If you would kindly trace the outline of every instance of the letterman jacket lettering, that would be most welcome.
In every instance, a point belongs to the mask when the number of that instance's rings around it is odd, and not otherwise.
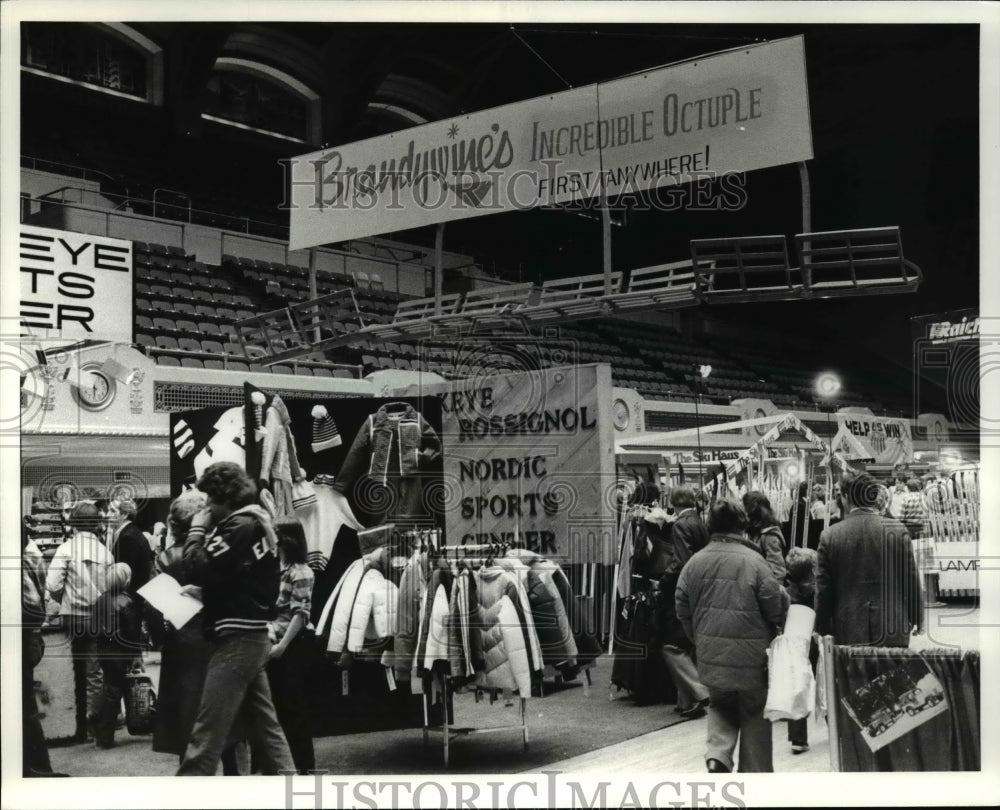
[[[191,527],[184,546],[184,569],[188,583],[202,586],[206,635],[231,632],[266,631],[268,622],[276,617],[276,602],[280,585],[280,566],[268,533],[270,529],[261,507],[255,505],[237,509],[206,534],[205,527]]]

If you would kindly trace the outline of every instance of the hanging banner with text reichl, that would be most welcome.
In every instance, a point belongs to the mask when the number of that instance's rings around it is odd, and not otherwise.
[[[293,158],[288,164],[291,250],[494,213],[582,201],[606,192],[612,205],[619,196],[662,189],[696,180],[808,160],[813,155],[802,36],[748,46],[621,78],[444,120]],[[655,193],[657,204],[669,204],[673,196],[666,190]]]

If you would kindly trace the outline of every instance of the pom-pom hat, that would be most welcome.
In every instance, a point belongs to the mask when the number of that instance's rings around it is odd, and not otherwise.
[[[324,405],[316,405],[312,410],[311,414],[313,418],[313,433],[312,450],[316,453],[340,446],[342,441],[336,425]]]

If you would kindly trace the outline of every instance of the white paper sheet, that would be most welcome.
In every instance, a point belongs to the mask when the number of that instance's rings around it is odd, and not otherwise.
[[[201,601],[192,595],[181,592],[181,585],[174,578],[167,574],[158,574],[136,592],[163,614],[166,619],[176,628],[181,628],[196,614],[204,607]]]

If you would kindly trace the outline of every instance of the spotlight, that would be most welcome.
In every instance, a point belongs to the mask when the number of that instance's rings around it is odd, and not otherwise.
[[[815,390],[818,396],[825,398],[831,398],[836,396],[841,389],[842,385],[839,376],[832,372],[823,372],[815,379]]]

